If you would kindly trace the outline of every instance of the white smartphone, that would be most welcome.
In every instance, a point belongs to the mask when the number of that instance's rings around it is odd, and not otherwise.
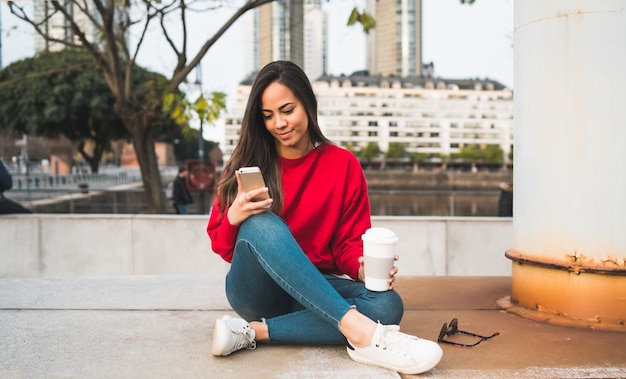
[[[259,167],[254,166],[252,167],[243,167],[238,170],[243,185],[246,192],[254,189],[266,187],[261,171]],[[252,198],[252,201],[260,201],[265,200],[269,198],[268,192],[265,192]]]

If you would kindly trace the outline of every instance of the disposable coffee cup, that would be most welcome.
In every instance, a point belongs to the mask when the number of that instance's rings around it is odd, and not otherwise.
[[[385,228],[374,227],[369,229],[362,236],[363,246],[365,284],[366,288],[372,291],[387,291],[389,287],[388,279],[390,272],[394,266],[395,256],[395,249],[398,238],[393,231]]]

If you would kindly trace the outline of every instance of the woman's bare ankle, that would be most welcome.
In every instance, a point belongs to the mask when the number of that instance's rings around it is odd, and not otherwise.
[[[350,309],[340,321],[339,329],[351,345],[359,348],[369,346],[373,337],[377,324],[366,316],[362,314],[355,309]]]
[[[255,341],[264,341],[269,339],[269,336],[267,324],[261,321],[253,321],[249,323],[251,327],[255,332]]]

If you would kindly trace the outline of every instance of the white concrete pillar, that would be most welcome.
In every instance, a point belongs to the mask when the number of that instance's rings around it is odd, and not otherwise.
[[[596,327],[607,327],[625,330],[626,310],[626,0],[575,0],[561,1],[525,0],[515,2],[515,142],[513,248],[506,255],[513,260],[512,302],[520,307],[538,311],[544,315]]]

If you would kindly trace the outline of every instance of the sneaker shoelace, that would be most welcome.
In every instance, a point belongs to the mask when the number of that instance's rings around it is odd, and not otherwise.
[[[232,332],[237,336],[237,340],[235,341],[234,348],[235,350],[239,350],[243,348],[250,349],[256,349],[256,342],[253,337],[251,332],[252,330],[249,324],[242,325],[238,325],[234,322],[229,322],[229,326]]]
[[[420,338],[402,333],[399,330],[399,326],[395,325],[382,326],[383,330],[378,341],[376,342],[375,346],[384,350],[389,350],[397,354],[404,356],[409,356],[411,351],[413,342],[419,340]]]

